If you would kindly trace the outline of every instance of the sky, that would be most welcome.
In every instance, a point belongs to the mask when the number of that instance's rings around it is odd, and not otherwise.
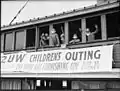
[[[26,21],[30,19],[41,17],[48,16],[50,15],[59,13],[72,10],[75,9],[81,8],[96,4],[96,0],[40,0],[32,1],[34,0],[29,0],[29,1],[26,6],[17,17],[13,22],[14,23],[24,21]],[[1,25],[4,26],[2,25],[7,25],[11,22],[14,17],[25,3],[26,3],[27,0],[16,1],[14,0],[12,1],[2,1],[1,4]]]

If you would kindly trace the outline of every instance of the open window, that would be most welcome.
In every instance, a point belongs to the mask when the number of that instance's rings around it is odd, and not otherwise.
[[[45,80],[41,79],[43,80],[36,80],[36,90],[50,90],[51,86],[51,81],[49,80]]]
[[[26,44],[26,47],[35,47],[35,39],[36,33],[34,32],[36,32],[35,28],[30,28],[32,29],[27,29]]]
[[[69,24],[69,43],[75,44],[73,43],[81,42],[82,40],[82,34],[81,36],[82,32],[81,34],[82,31],[80,30],[81,28],[81,20],[76,20],[74,21],[70,21]]]
[[[107,38],[111,38],[120,37],[120,26],[119,19],[120,21],[119,17],[119,13],[117,12],[109,14],[106,15],[107,29]]]
[[[17,49],[23,49],[24,47],[24,45],[25,41],[24,43],[25,39],[24,36],[25,38],[25,33],[22,29],[22,31],[17,31],[15,34],[15,49],[19,50]]]
[[[71,88],[71,81],[65,80],[61,80],[59,79],[60,80],[56,79],[52,80],[54,79],[40,79],[42,80],[37,79],[36,82],[36,90],[70,90]]]
[[[64,23],[60,23],[58,24],[54,24],[53,27],[56,31],[56,33],[57,33],[59,38],[60,44],[64,44],[65,42],[64,43],[65,39],[65,34],[64,27]]]
[[[86,19],[86,29],[85,31],[90,33],[88,34],[88,36],[86,32],[86,37],[88,42],[101,39],[101,21],[100,16],[95,16],[97,17],[91,17]],[[88,28],[89,30],[88,32],[87,30]],[[98,28],[96,28],[97,25]]]
[[[42,47],[49,46],[49,26],[42,26],[44,27],[40,27],[39,30],[39,47]]]
[[[58,90],[62,89],[62,81],[60,80],[52,80],[52,90]]]
[[[10,33],[6,33],[5,36],[5,51],[7,51],[12,50],[13,46],[13,33],[11,31]]]

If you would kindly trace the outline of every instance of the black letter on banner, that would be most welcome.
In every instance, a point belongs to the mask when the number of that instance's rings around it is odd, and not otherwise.
[[[88,60],[91,59],[92,61],[93,57],[93,51],[88,51]]]
[[[82,56],[83,52],[79,52],[80,56],[79,55],[79,60],[83,59],[82,58]]]
[[[18,62],[20,60],[21,63],[26,54],[19,54],[21,55],[17,55],[16,58],[16,62]]]
[[[86,60],[86,50],[84,53],[84,60]]]
[[[66,57],[65,55],[66,60],[70,60],[71,58],[71,52],[66,53]]]
[[[16,55],[10,55],[8,61],[8,62],[12,62],[15,56]]]
[[[100,50],[96,50],[98,51],[95,51],[94,56],[96,59],[100,59],[100,55],[101,56],[99,53],[97,57],[97,54],[99,51],[100,53]]]
[[[58,60],[60,60],[61,54],[61,52],[59,52],[59,56]]]
[[[32,60],[31,60],[34,56],[35,55],[31,55],[30,58],[30,62],[34,61]]]
[[[49,61],[51,61],[50,57],[51,57],[49,52],[47,55],[48,62]]]
[[[5,61],[7,57],[8,56],[2,56],[1,63],[5,63]]]
[[[76,61],[78,56],[78,52],[73,52],[72,60]]]

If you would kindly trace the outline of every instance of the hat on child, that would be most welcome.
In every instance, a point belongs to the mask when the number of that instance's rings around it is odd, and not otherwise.
[[[74,33],[73,37],[74,39],[78,38],[76,33],[75,35]]]

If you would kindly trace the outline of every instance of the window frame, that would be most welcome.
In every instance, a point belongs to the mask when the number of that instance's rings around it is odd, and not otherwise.
[[[20,29],[16,31],[15,32],[15,41],[14,46],[15,50],[20,50],[25,49],[25,42],[26,38],[25,31],[24,29]],[[19,32],[23,32],[24,34],[24,41],[23,48],[22,48],[18,49],[20,48],[16,49],[16,34]]]
[[[106,40],[119,39],[120,37],[120,36],[119,36],[115,37],[117,36],[113,37],[108,37],[108,28],[107,19],[107,15],[108,17],[112,14],[118,13],[119,15],[119,11],[112,11],[114,12],[110,12],[105,14],[106,20],[106,33],[107,33],[106,37],[107,39]],[[118,16],[118,18],[119,18],[119,17]],[[118,24],[118,26],[119,26],[119,25]]]
[[[25,47],[27,49],[35,49],[36,45],[36,35],[37,37],[36,32],[36,27],[28,27],[30,28],[26,28],[25,31],[26,32],[25,36],[26,40]],[[35,42],[34,46],[27,46],[27,31],[31,30],[30,29],[35,29]],[[33,31],[34,30],[32,30],[32,31]]]
[[[14,39],[15,35],[14,37],[14,31],[8,31],[10,32],[6,32],[4,35],[4,51],[12,51],[14,50],[14,44],[15,46],[14,42],[15,38]],[[6,35],[8,34],[12,34],[12,47],[13,48],[9,49],[6,50]]]
[[[5,46],[5,33],[1,33],[1,39],[3,38],[3,40],[1,40],[1,49],[0,50],[2,52],[4,52]]]

